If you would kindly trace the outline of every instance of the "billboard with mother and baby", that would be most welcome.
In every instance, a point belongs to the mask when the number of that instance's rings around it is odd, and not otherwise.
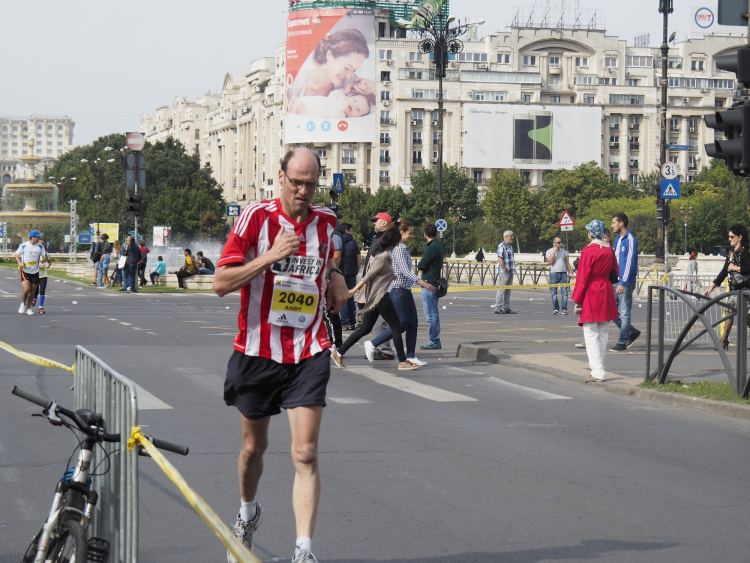
[[[291,11],[288,19],[286,51],[285,143],[330,142],[365,142],[374,139],[376,129],[375,84],[375,26],[373,9],[366,8]]]

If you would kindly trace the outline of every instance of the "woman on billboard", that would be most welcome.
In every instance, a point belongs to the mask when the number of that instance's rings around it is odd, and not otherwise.
[[[350,28],[327,34],[316,47],[311,56],[300,71],[290,88],[289,99],[311,96],[327,96],[335,90],[342,89],[345,96],[353,95],[375,95],[375,81],[356,77],[356,72],[371,54],[364,36],[358,29]]]

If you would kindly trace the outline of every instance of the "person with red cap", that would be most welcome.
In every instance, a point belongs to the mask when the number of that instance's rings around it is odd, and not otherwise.
[[[375,237],[368,247],[368,251],[365,260],[363,264],[362,277],[366,274],[372,250],[375,244],[389,228],[394,226],[392,218],[390,214],[386,212],[380,212],[369,219],[374,223]],[[386,341],[375,349],[373,355],[373,359],[378,360],[393,360],[395,355],[390,345],[390,341]],[[381,331],[377,334],[388,328],[388,324],[383,320],[380,325]]]

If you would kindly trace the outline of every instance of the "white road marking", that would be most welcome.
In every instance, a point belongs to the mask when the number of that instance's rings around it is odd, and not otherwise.
[[[382,371],[366,367],[356,367],[349,370],[375,382],[384,385],[437,402],[473,402],[478,400],[474,398],[462,395],[420,383],[407,379]]]
[[[485,375],[487,374],[481,372],[477,372],[457,367],[449,366],[448,369],[461,372],[462,373],[466,373],[481,376]]]
[[[157,336],[158,334],[154,332],[148,332],[149,335],[152,335]]]
[[[572,398],[570,397],[558,395],[535,389],[512,383],[493,377],[487,378],[494,383],[514,389],[514,390],[522,392],[535,397],[539,400],[572,400]]]
[[[172,409],[172,407],[159,399],[136,383],[136,388],[138,403],[138,410],[163,410]]]
[[[328,397],[328,400],[341,404],[364,404],[371,403],[371,401],[365,399],[351,398],[340,398]]]
[[[131,326],[132,323],[122,322],[118,323],[125,326]]]

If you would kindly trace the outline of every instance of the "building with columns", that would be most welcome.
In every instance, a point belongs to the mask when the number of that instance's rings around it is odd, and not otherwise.
[[[70,117],[64,116],[34,116],[26,117],[0,117],[0,186],[23,178],[23,168],[20,158],[28,155],[28,140],[34,140],[34,153],[42,159],[37,166],[37,172],[41,173],[44,169],[52,166],[57,158],[73,148],[73,132],[75,124]]]
[[[467,168],[463,158],[464,114],[466,104],[535,104],[552,110],[557,105],[602,107],[601,130],[590,133],[601,137],[600,164],[612,178],[637,184],[640,174],[658,171],[660,131],[661,67],[659,48],[627,45],[626,40],[606,33],[593,17],[587,27],[562,22],[555,29],[538,22],[516,20],[507,30],[481,36],[481,27],[469,29],[462,52],[452,56],[443,86],[444,108],[444,163],[463,167],[482,189],[497,168]],[[284,87],[286,49],[284,42],[275,48],[274,56],[253,60],[248,73],[227,73],[221,95],[211,96],[212,105],[176,98],[172,108],[158,108],[155,117],[144,115],[141,124],[149,142],[169,136],[190,138],[189,151],[200,149],[201,163],[210,164],[229,201],[248,202],[278,196],[278,166],[285,151],[297,145],[285,145],[283,127],[285,110]],[[375,191],[381,186],[398,184],[409,190],[413,172],[434,168],[437,162],[437,82],[429,55],[419,53],[419,38],[396,23],[399,15],[414,3],[373,0],[376,41],[376,105],[376,129],[370,142],[305,144],[321,156],[321,190],[332,183],[332,174],[341,172],[353,183]],[[746,43],[745,37],[712,34],[674,44],[669,50],[668,144],[686,146],[688,150],[668,150],[668,160],[678,163],[682,180],[689,181],[708,163],[703,145],[714,141],[714,131],[705,127],[704,115],[731,106],[737,83],[733,74],[716,69],[715,57],[735,51]],[[542,188],[547,170],[525,170],[520,164],[531,189]],[[325,2],[294,3],[289,10],[325,8]],[[205,107],[205,117],[199,112],[176,111],[176,107]]]

